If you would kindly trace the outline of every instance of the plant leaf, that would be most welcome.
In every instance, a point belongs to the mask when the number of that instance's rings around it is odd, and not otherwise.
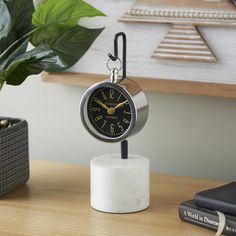
[[[6,37],[8,34],[10,30],[11,26],[11,19],[8,9],[3,0],[0,0],[0,39]]]
[[[81,0],[48,0],[45,4],[41,4],[33,15],[32,23],[28,24],[26,19],[30,19],[33,11],[33,0],[4,0],[9,12],[12,20],[11,28],[12,34],[8,34],[7,39],[8,46],[0,56],[0,89],[5,82],[12,85],[19,85],[30,75],[39,73],[44,70],[49,71],[61,71],[67,69],[79,60],[89,48],[93,42],[103,29],[90,29],[77,25],[78,20],[82,17],[87,16],[102,16],[104,14]],[[25,52],[29,39],[33,34],[32,42],[36,41],[36,47],[30,51]],[[27,3],[31,3],[29,8],[27,8]],[[20,2],[24,2],[26,5],[21,5]]]
[[[44,44],[35,48],[30,51],[23,54],[15,58],[8,66],[4,71],[0,71],[0,77],[4,77],[6,81],[7,84],[14,85],[19,85],[24,82],[25,79],[30,75],[37,74],[43,71],[43,70],[47,70],[50,68],[56,68],[54,69],[61,68],[66,68],[69,66],[59,58],[49,46]]]
[[[20,44],[15,44],[7,53],[7,54],[0,57],[0,70],[5,70],[11,62],[12,61],[17,57],[22,54],[25,53],[25,48],[27,47],[29,40],[29,38],[24,39],[26,40],[21,40],[23,41],[18,43]]]
[[[5,44],[2,44],[1,53],[13,43],[32,30],[34,26],[32,25],[31,21],[34,10],[33,1],[31,0],[5,0],[5,3],[10,13],[11,19],[11,25],[10,32],[7,37]]]
[[[2,78],[0,73],[0,90],[1,92],[1,89],[5,82],[5,78],[3,76]]]
[[[37,46],[42,41],[56,36],[58,31],[62,29],[67,29],[72,27],[76,25],[81,17],[104,16],[103,13],[82,0],[50,0],[43,4],[34,12],[32,22],[35,26],[40,29],[33,34],[32,43]]]
[[[0,52],[1,52],[3,48],[6,43],[6,38],[11,28],[11,17],[7,7],[4,2],[3,0],[0,0]]]
[[[65,31],[61,30],[57,37],[55,37],[51,39],[45,40],[44,43],[48,44],[57,55],[70,67],[76,63],[86,52],[97,37],[102,32],[103,28],[95,29],[90,29],[77,25]],[[46,71],[53,72],[60,71],[63,69],[59,68],[51,68]]]

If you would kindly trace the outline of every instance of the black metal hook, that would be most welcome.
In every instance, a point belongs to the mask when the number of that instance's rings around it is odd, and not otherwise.
[[[124,159],[128,159],[128,141],[127,140],[123,140],[121,143],[121,158]]]
[[[118,38],[121,36],[123,40],[123,49],[122,60],[122,64],[123,74],[122,79],[126,78],[126,63],[127,41],[126,36],[124,32],[120,32],[116,34],[114,40],[114,54],[113,56],[110,52],[108,55],[108,56],[112,61],[116,61],[118,58]],[[127,140],[123,140],[121,143],[121,158],[124,159],[128,159],[128,142]]]
[[[109,52],[108,56],[112,61],[116,61],[118,58],[118,39],[121,35],[123,39],[123,50],[122,61],[123,77],[122,79],[126,78],[126,57],[127,45],[127,41],[126,36],[124,32],[120,32],[116,34],[114,40],[114,55],[113,55],[110,53]]]

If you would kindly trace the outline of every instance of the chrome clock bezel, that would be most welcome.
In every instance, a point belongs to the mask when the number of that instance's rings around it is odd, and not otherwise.
[[[107,142],[119,142],[123,140],[137,132],[142,129],[146,122],[148,115],[148,104],[146,96],[139,86],[133,81],[128,79],[124,79],[121,83],[117,84],[118,83],[113,83],[108,80],[94,84],[94,85],[87,89],[82,98],[80,104],[80,116],[83,124],[87,131],[94,137],[102,141]],[[128,128],[125,133],[117,137],[109,137],[97,131],[91,123],[88,117],[87,107],[89,99],[94,91],[100,88],[111,88],[116,90],[123,94],[128,101],[131,109],[131,119],[130,124]]]

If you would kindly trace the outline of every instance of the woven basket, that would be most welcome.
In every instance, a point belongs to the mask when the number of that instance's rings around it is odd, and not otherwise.
[[[15,123],[12,127],[3,129],[0,130],[0,196],[9,192],[13,190],[19,186],[27,182],[29,178],[29,159],[28,136],[28,125],[25,120],[0,117],[0,119],[5,119],[13,121]]]

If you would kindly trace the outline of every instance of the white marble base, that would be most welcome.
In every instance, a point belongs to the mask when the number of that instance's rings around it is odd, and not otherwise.
[[[100,211],[112,213],[128,213],[140,211],[146,209],[150,204],[150,179],[149,160],[142,156],[130,154],[128,159],[121,159],[120,154],[110,154],[93,158],[90,163],[91,204],[92,207]]]

